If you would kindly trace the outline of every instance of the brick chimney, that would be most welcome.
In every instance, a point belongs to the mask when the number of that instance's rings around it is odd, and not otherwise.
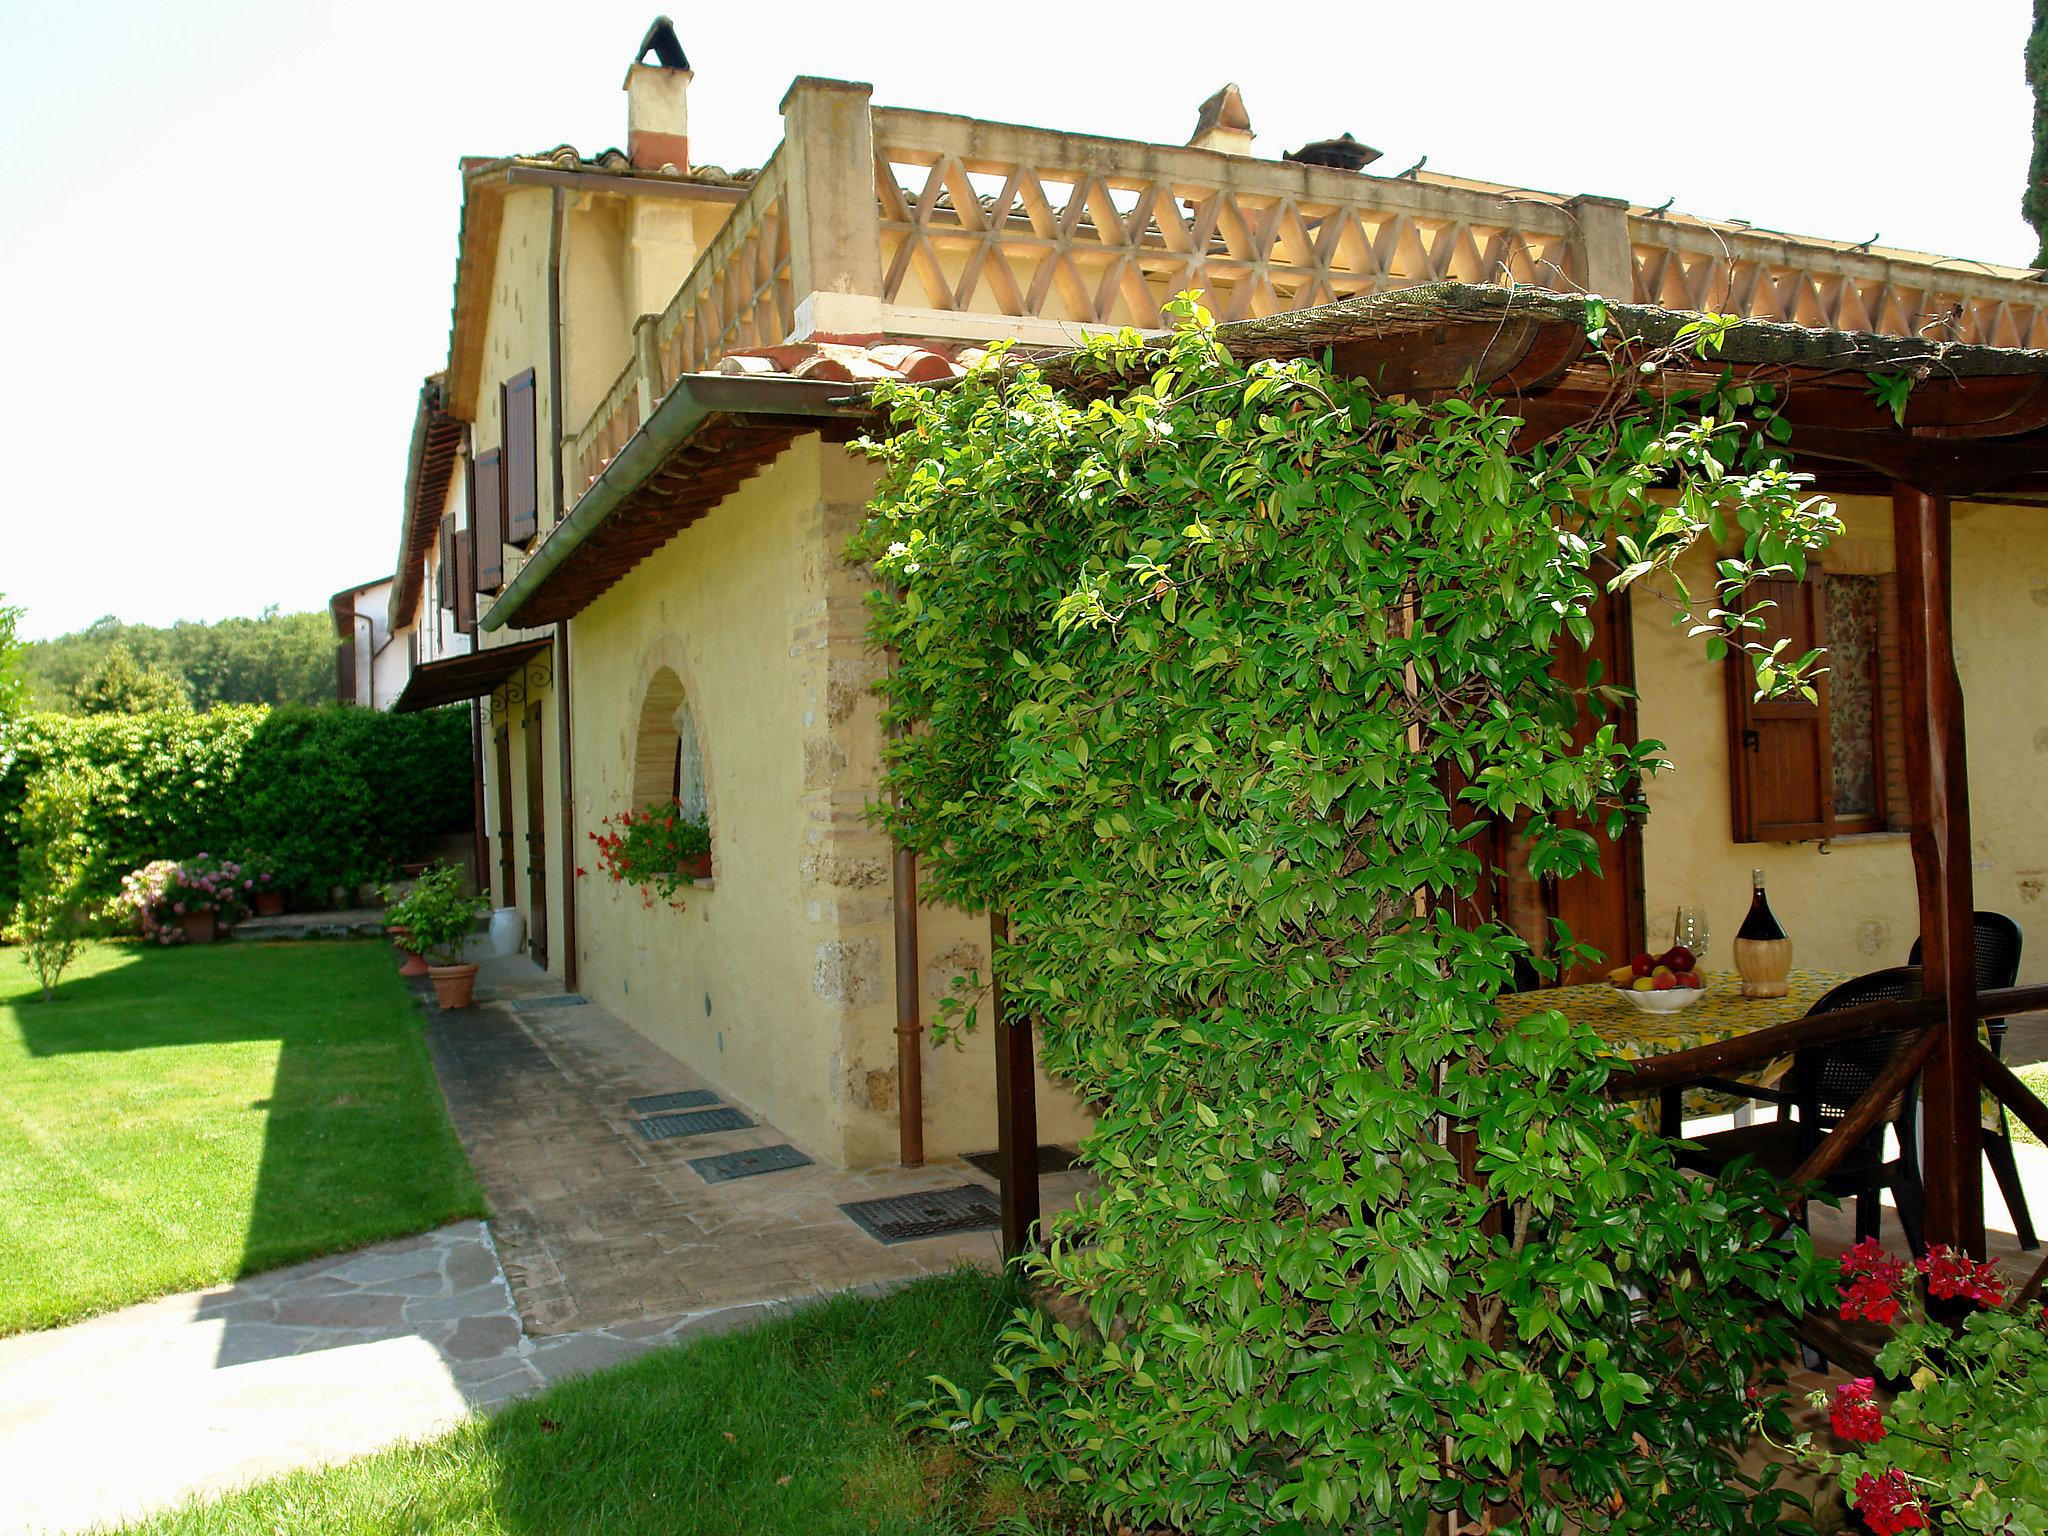
[[[658,15],[643,38],[637,59],[630,69],[622,86],[628,96],[627,155],[634,169],[657,170],[669,165],[678,171],[688,171],[687,98],[692,72],[669,17]]]

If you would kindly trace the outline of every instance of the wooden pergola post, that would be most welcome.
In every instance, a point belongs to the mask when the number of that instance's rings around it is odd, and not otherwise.
[[[1002,1246],[1005,1259],[1014,1259],[1030,1247],[1040,1216],[1035,1064],[1030,1018],[1010,1016],[1004,1005],[1000,981],[999,954],[1008,941],[1007,919],[1002,913],[991,913],[990,1012],[995,1054],[998,1135],[998,1178],[1000,1191]]]
[[[1893,502],[1906,708],[1906,759],[1912,807],[1911,835],[1923,943],[1924,991],[1945,1004],[1940,1039],[1928,1060],[1923,1078],[1926,1241],[1949,1244],[1982,1259],[1985,1251],[1982,1180],[1981,1087],[1975,1018],[1974,901],[1962,691],[1954,660],[1951,624],[1950,506],[1948,497],[1894,481]]]

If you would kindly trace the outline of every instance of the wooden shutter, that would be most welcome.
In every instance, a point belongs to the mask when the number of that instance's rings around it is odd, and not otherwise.
[[[477,455],[472,463],[470,476],[471,524],[476,531],[476,587],[479,592],[496,593],[504,584],[504,511],[499,449]]]
[[[476,627],[476,604],[475,569],[476,547],[472,529],[462,529],[454,534],[454,581],[456,589],[456,628],[462,634],[474,634]]]
[[[441,522],[438,547],[437,584],[439,605],[443,610],[454,611],[457,603],[457,586],[455,578],[455,520],[453,514],[445,515]]]
[[[501,385],[502,465],[505,541],[523,547],[538,533],[538,476],[535,372],[530,368]]]
[[[354,633],[339,641],[337,649],[337,698],[339,703],[352,704],[358,702],[357,687],[357,649]]]
[[[1733,838],[1736,842],[1801,841],[1823,838],[1833,834],[1831,742],[1826,675],[1815,678],[1817,703],[1798,696],[1757,701],[1754,665],[1748,653],[1734,652],[1727,662]],[[1822,645],[1826,634],[1825,591],[1817,572],[1803,580],[1777,579],[1752,583],[1747,595],[1777,604],[1765,614],[1767,644],[1788,638],[1787,655],[1795,659]]]

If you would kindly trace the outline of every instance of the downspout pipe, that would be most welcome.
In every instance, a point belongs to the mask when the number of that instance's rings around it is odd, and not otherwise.
[[[580,956],[576,873],[577,861],[573,735],[573,703],[569,620],[563,619],[555,625],[555,695],[557,708],[560,864],[562,920],[561,947],[563,984],[572,993],[579,986]],[[549,434],[553,506],[559,520],[563,505],[564,487],[562,418],[564,402],[562,272],[566,231],[567,197],[559,185],[552,192],[552,218],[548,259],[548,359],[551,430]]]
[[[894,844],[892,863],[892,908],[894,940],[899,1121],[899,1158],[903,1167],[920,1167],[924,1161],[922,1063],[923,1032],[919,984],[918,911],[918,870],[915,852],[900,843]],[[888,669],[893,673],[899,658],[894,647],[886,651]],[[889,731],[891,741],[902,739],[903,726],[894,724]],[[891,805],[900,804],[900,798],[892,792]]]
[[[898,844],[893,854],[893,903],[895,954],[896,1024],[899,1101],[899,1160],[904,1167],[919,1167],[924,1163],[922,1063],[923,1033],[919,989],[918,918],[918,876],[915,852]]]

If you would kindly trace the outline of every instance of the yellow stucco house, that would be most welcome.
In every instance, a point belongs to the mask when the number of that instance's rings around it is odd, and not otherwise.
[[[909,1144],[906,1117],[934,1155],[995,1145],[987,1041],[940,1048],[913,1032],[962,971],[987,962],[987,920],[925,907],[907,940],[890,846],[865,815],[879,789],[878,656],[863,641],[865,576],[841,559],[873,472],[843,445],[868,423],[863,384],[883,375],[942,381],[966,348],[1001,336],[1055,349],[1100,326],[1160,327],[1163,303],[1193,287],[1225,321],[1247,321],[1442,281],[1535,288],[1844,331],[2015,347],[2048,347],[2048,296],[2031,273],[1716,224],[1598,196],[1565,197],[1415,171],[1385,178],[1349,137],[1263,157],[1234,86],[1205,102],[1186,145],[1120,141],[875,105],[867,85],[800,77],[783,98],[784,139],[760,170],[730,173],[690,160],[687,60],[663,21],[628,72],[626,149],[466,160],[449,358],[421,391],[388,624],[420,660],[401,707],[475,700],[483,866],[494,902],[525,912],[533,958],[768,1118],[814,1158],[852,1167],[894,1161]],[[1611,852],[1606,880],[1509,894],[1615,951],[1664,942],[1677,903],[1705,902],[1723,958],[1760,866],[1805,963],[1851,972],[1904,961],[1918,924],[1905,831],[1891,506],[1878,480],[1843,477],[1847,535],[1786,611],[1838,658],[1824,709],[1758,719],[1645,598],[1609,613],[1599,644],[1612,673],[1637,681],[1636,730],[1667,743],[1676,768],[1655,783],[1647,827]],[[2038,792],[2048,731],[2048,511],[1958,500],[1952,518],[1956,639],[1970,715],[1978,903],[2027,921],[2044,906],[2048,848]],[[675,794],[709,816],[715,874],[675,911],[595,874],[587,837],[608,814]],[[1039,1084],[1042,1139],[1071,1140],[1086,1112],[1053,1083]],[[2046,942],[2028,955],[2027,976],[2048,977]]]

